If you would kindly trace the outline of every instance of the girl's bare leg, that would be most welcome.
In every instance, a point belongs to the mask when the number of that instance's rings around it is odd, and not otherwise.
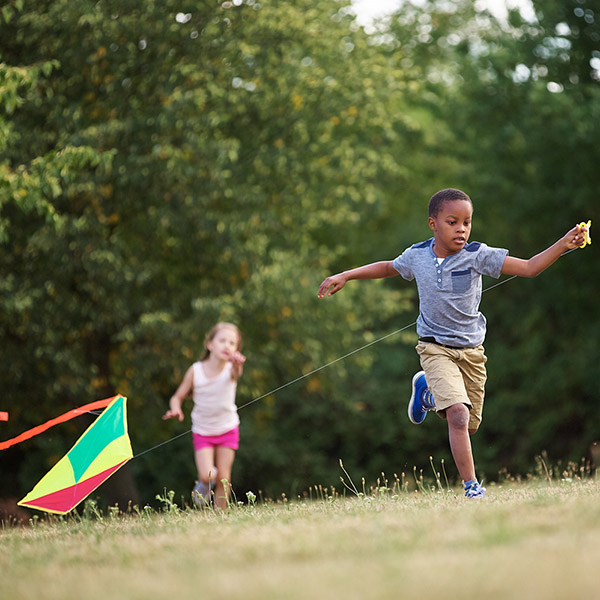
[[[217,508],[226,509],[230,491],[231,472],[235,456],[235,450],[228,447],[220,446],[216,448],[216,456],[217,480],[215,492],[215,504]],[[227,480],[224,485],[223,480]]]
[[[215,448],[211,447],[205,447],[195,451],[195,459],[198,475],[198,480],[208,485],[216,480],[217,474],[215,471]]]

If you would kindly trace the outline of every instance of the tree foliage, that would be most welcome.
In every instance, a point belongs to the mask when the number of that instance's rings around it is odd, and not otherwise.
[[[199,354],[205,332],[218,319],[234,320],[242,327],[250,360],[240,387],[240,401],[264,393],[336,357],[352,344],[363,343],[373,317],[357,318],[376,297],[382,314],[391,314],[398,293],[374,285],[371,292],[347,295],[339,302],[317,307],[315,288],[335,260],[345,257],[365,212],[383,220],[387,211],[384,182],[399,181],[393,156],[403,135],[419,136],[402,114],[389,120],[390,95],[382,81],[392,82],[383,61],[341,4],[296,2],[283,6],[164,2],[129,3],[45,2],[15,11],[2,43],[3,64],[39,80],[34,94],[21,83],[10,106],[10,136],[3,153],[7,185],[17,173],[31,171],[38,162],[44,177],[23,195],[37,212],[33,216],[24,204],[6,204],[2,262],[10,275],[3,287],[3,353],[13,357],[5,383],[15,423],[26,427],[89,398],[120,392],[129,396],[134,446],[150,446],[178,430],[158,419],[187,365]],[[256,456],[244,470],[255,488],[269,464],[293,463],[295,455],[281,426],[282,418],[299,427],[301,405],[321,406],[327,415],[348,404],[343,386],[346,366],[326,378],[317,376],[295,387],[292,406],[283,411],[284,395],[271,397],[244,416],[248,453]],[[168,477],[163,459],[149,456],[139,463],[140,479],[160,488]],[[190,476],[192,460],[167,451],[174,480]],[[46,441],[39,439],[39,453],[29,451],[14,462],[40,461]],[[320,440],[313,439],[304,454],[321,454]],[[366,366],[366,357],[349,364]]]

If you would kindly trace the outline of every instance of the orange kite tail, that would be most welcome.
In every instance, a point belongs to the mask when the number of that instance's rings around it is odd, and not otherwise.
[[[95,401],[67,412],[38,426],[26,431],[19,435],[13,438],[0,443],[0,450],[3,450],[33,437],[60,423],[67,421],[82,414],[108,406],[117,396],[106,399]]]

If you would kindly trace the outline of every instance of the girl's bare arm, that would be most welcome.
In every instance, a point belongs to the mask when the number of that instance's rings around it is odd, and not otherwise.
[[[181,383],[174,394],[171,398],[169,404],[169,409],[162,418],[164,420],[177,417],[179,421],[184,421],[184,415],[182,409],[182,403],[192,390],[193,382],[193,367],[190,366],[187,371]]]

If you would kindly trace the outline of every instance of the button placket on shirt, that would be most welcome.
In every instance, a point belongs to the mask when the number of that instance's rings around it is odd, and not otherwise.
[[[442,265],[438,262],[437,258],[434,258],[434,264],[436,269],[437,275],[437,284],[438,288],[442,288]]]

